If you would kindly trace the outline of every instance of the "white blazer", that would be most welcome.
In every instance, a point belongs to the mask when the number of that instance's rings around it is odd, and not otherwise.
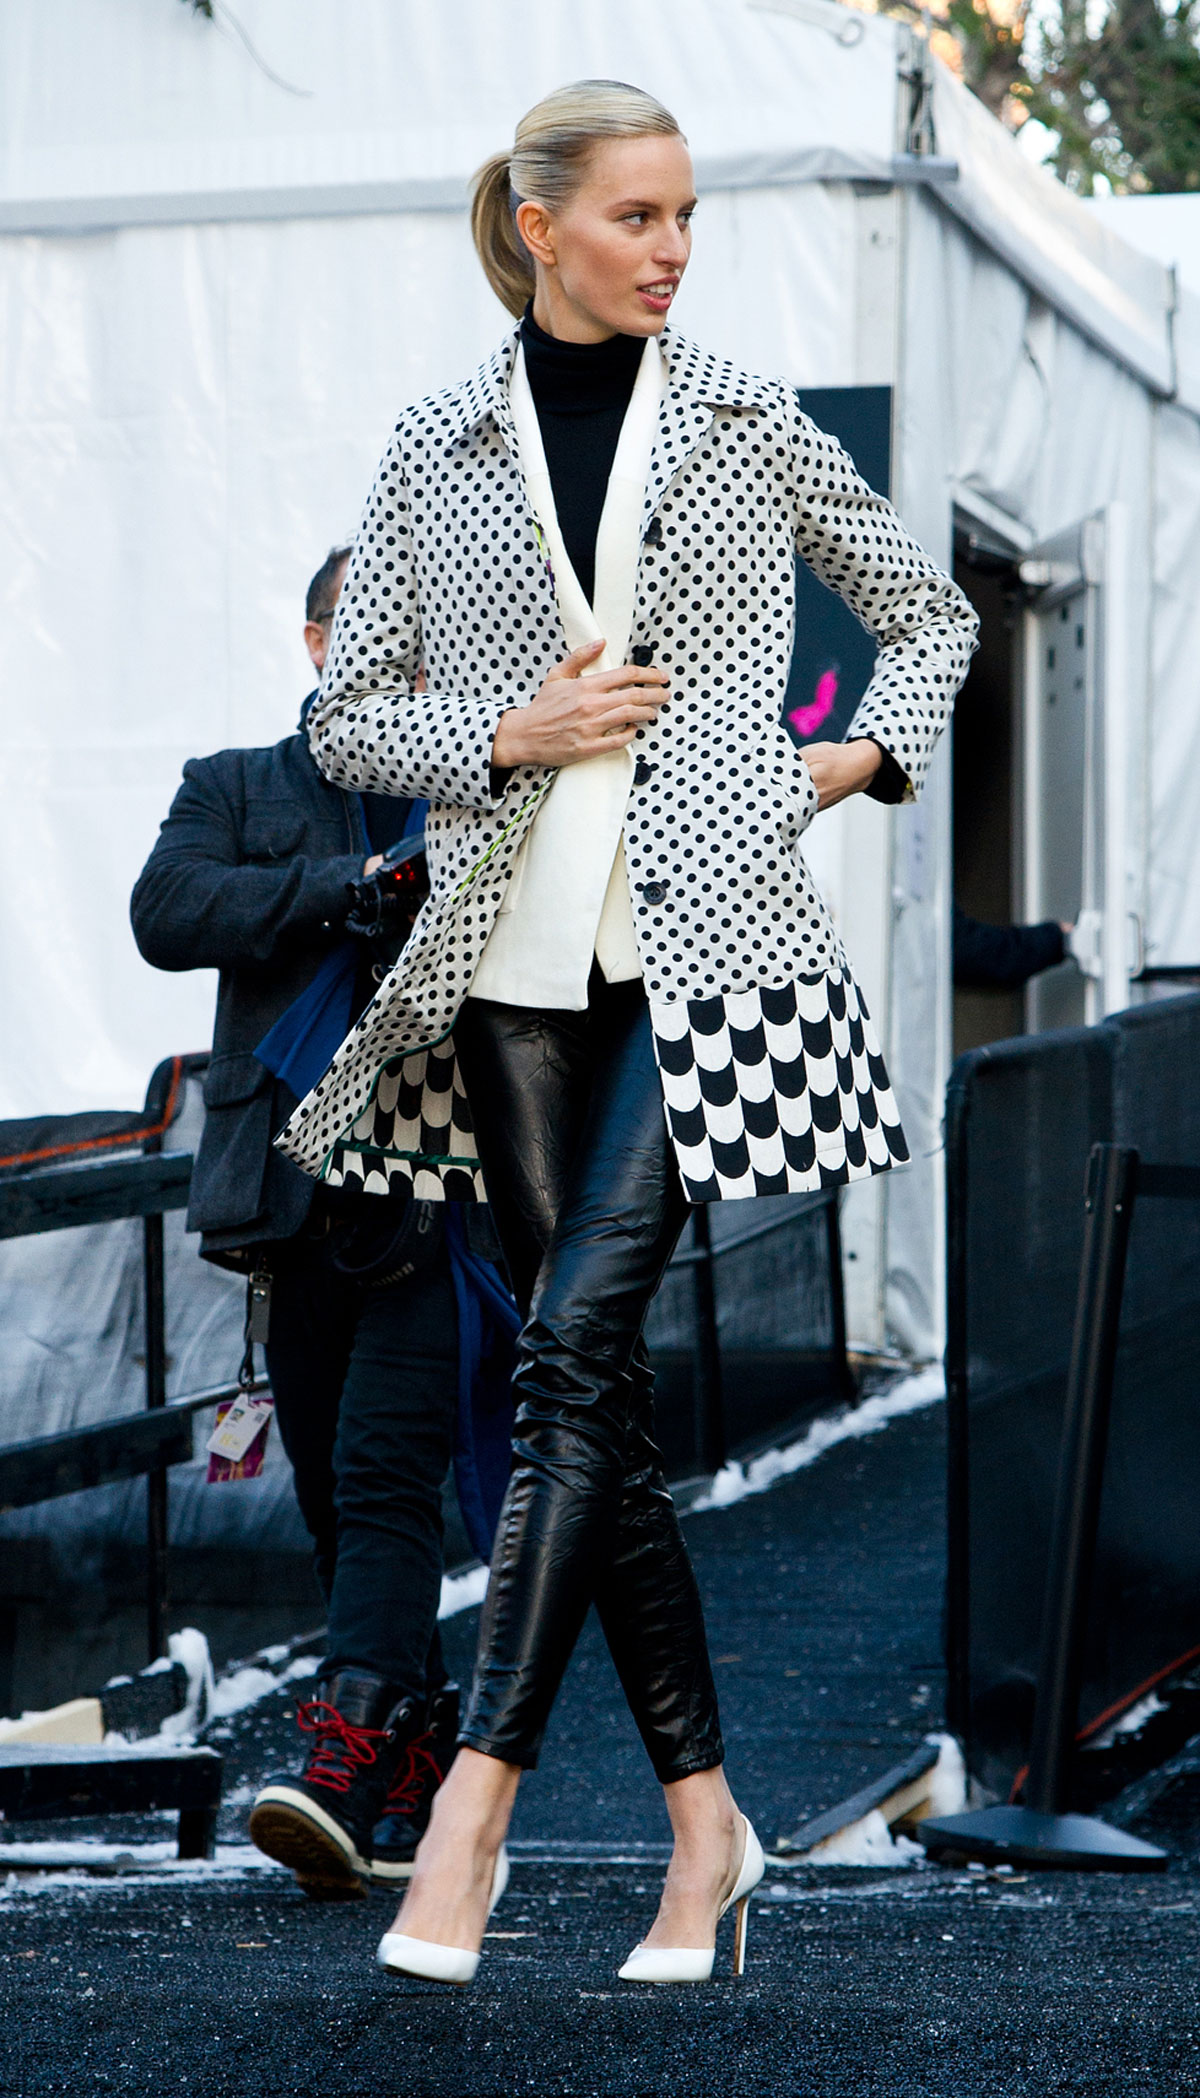
[[[585,1010],[593,957],[609,982],[634,980],[642,975],[621,838],[634,770],[633,754],[625,746],[559,771],[519,854],[512,878],[471,987],[471,995],[527,1008]],[[626,664],[636,589],[642,504],[666,373],[657,338],[647,339],[616,448],[596,538],[594,606],[588,604],[563,543],[539,425],[521,348],[516,354],[509,394],[527,495],[545,540],[565,641],[571,651],[603,636],[607,645],[594,666],[598,672]]]

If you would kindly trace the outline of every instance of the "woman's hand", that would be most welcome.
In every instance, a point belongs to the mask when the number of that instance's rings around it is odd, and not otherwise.
[[[867,739],[856,739],[847,743],[819,742],[801,748],[800,755],[808,767],[819,796],[818,811],[829,808],[865,788],[874,776],[882,760],[881,747]]]
[[[530,705],[509,710],[501,717],[493,741],[492,764],[502,770],[525,764],[559,768],[627,745],[642,725],[654,721],[668,697],[666,673],[655,668],[630,665],[585,676],[589,665],[604,648],[600,639],[574,651],[548,675]]]

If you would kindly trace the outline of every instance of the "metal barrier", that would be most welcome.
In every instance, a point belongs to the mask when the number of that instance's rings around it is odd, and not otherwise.
[[[222,1385],[167,1401],[166,1387],[166,1318],[163,1236],[163,1213],[186,1206],[192,1167],[191,1153],[163,1150],[163,1141],[176,1112],[183,1083],[207,1069],[208,1052],[164,1059],[151,1075],[142,1117],[121,1118],[132,1124],[100,1137],[33,1150],[0,1177],[0,1240],[139,1216],[143,1221],[143,1294],[145,1337],[145,1411],[0,1449],[0,1512],[142,1475],[147,1479],[147,1643],[150,1662],[166,1654],[168,1470],[193,1456],[192,1415],[237,1396],[237,1384]],[[133,1155],[115,1155],[137,1144]]]
[[[1162,1685],[1185,1680],[1200,1658],[1200,1538],[1193,1513],[1200,1486],[1200,1409],[1195,1406],[1200,1304],[1200,1167],[1141,1163],[1146,1158],[1200,1158],[1200,997],[1185,996],[1133,1009],[1092,1028],[994,1044],[959,1060],[947,1098],[949,1491],[948,1582],[948,1721],[965,1742],[970,1772],[995,1797],[1023,1795],[1039,1813],[1059,1815],[1069,1799],[1091,1808],[1120,1788],[1116,1750],[1087,1753],[1123,1713]],[[1088,1208],[1078,1194],[1091,1156]],[[1136,1189],[1138,1228],[1127,1237]]]
[[[1095,1818],[1068,1811],[1088,1617],[1117,1359],[1118,1337],[1130,1237],[1138,1198],[1200,1200],[1200,1166],[1146,1164],[1135,1148],[1096,1144],[1089,1158],[1084,1204],[1086,1216],[1042,1618],[1041,1648],[1028,1768],[1022,1786],[1024,1801],[923,1823],[918,1834],[933,1856],[960,1855],[985,1861],[1117,1870],[1163,1869],[1167,1853]]]

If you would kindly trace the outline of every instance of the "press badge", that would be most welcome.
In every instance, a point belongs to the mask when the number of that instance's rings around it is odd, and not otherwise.
[[[272,1397],[241,1395],[227,1409],[220,1411],[217,1424],[205,1447],[210,1456],[232,1465],[240,1464],[260,1435],[265,1439],[264,1431],[273,1413]]]

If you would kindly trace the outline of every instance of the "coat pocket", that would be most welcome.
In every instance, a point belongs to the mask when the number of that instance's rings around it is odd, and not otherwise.
[[[819,809],[819,794],[807,763],[797,751],[795,755],[796,794],[801,832],[807,828]]]
[[[253,1225],[264,1214],[267,1167],[270,1160],[275,1081],[272,1074],[248,1051],[214,1057],[204,1083],[205,1121],[192,1178],[188,1215],[189,1231],[225,1231]]]
[[[299,850],[308,828],[305,811],[296,803],[281,802],[247,803],[242,830],[243,851],[247,860],[271,862],[292,857]]]
[[[226,1108],[247,1102],[269,1088],[273,1076],[252,1052],[233,1052],[212,1057],[203,1085],[203,1096],[206,1110]]]

